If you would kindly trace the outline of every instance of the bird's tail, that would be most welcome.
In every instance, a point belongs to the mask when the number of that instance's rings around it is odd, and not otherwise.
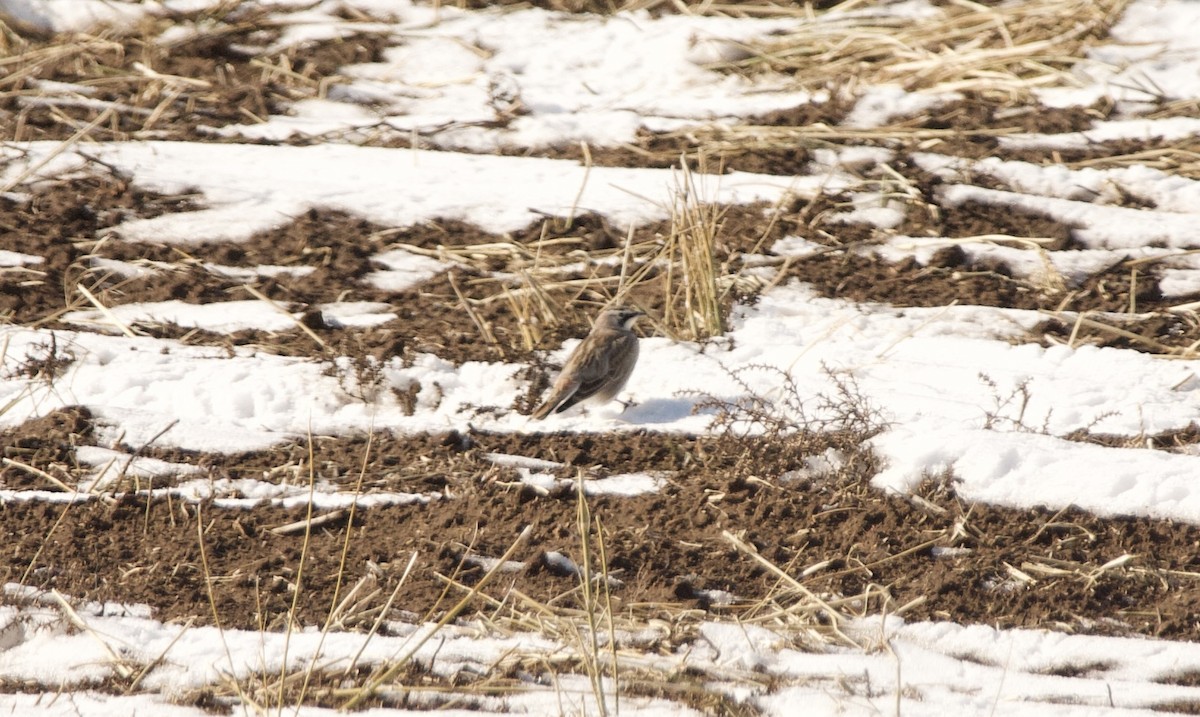
[[[554,403],[548,400],[538,406],[531,414],[531,418],[537,420],[541,420],[547,417],[552,412],[555,407]]]

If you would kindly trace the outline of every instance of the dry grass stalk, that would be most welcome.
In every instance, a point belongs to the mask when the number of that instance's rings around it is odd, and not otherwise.
[[[458,284],[452,271],[447,276],[449,283],[460,303],[460,305],[473,322],[483,338],[489,343],[493,345],[499,345],[499,342],[491,328],[491,325],[475,311],[472,300],[465,296]]]
[[[307,436],[308,480],[308,497],[305,516],[303,536],[298,565],[297,564],[291,605],[288,610],[280,671],[280,682],[275,704],[282,708],[285,704],[284,682],[288,672],[288,657],[293,631],[298,625],[296,618],[304,585],[305,569],[310,550],[315,508],[314,502],[316,481],[314,446],[311,428]],[[309,668],[310,672],[313,666],[310,662]]]
[[[312,339],[322,348],[326,347],[326,342],[302,321],[280,304],[273,300],[252,285],[246,284],[241,287],[257,299],[265,303],[277,312],[291,319],[296,327]]]
[[[0,67],[4,72],[4,77],[0,81],[0,89],[6,90],[37,74],[45,66],[74,58],[81,63],[91,61],[94,57],[108,53],[120,53],[124,51],[121,44],[101,37],[80,35],[67,42],[62,42],[51,45],[35,47],[0,59]]]
[[[418,554],[415,550],[411,555],[401,576],[385,604],[378,610],[365,639],[359,649],[346,666],[343,677],[348,676],[360,663],[361,657],[367,646],[376,635],[393,606],[401,588],[405,585],[417,561]],[[340,628],[346,622],[338,617],[342,611],[340,606],[332,612],[328,625]]]
[[[1170,147],[1146,149],[1125,153],[1117,153],[1064,163],[1070,169],[1092,168],[1097,169],[1109,169],[1136,166],[1142,166],[1160,170],[1166,173],[1192,179],[1200,179],[1200,144],[1194,136],[1172,142]],[[1047,161],[1052,161],[1053,157],[1048,152]]]
[[[723,531],[723,537],[738,551],[756,562],[780,579],[789,589],[803,596],[803,601],[785,611],[773,611],[774,615],[805,613],[809,616],[810,626],[827,622],[830,635],[846,646],[860,647],[856,642],[841,630],[841,624],[850,617],[826,600],[815,594],[785,571],[761,555],[755,547],[737,536],[727,531]],[[769,597],[759,603],[759,607],[774,601]]]
[[[1051,296],[1065,293],[1069,285],[1068,280],[1054,264],[1050,251],[1045,248],[1060,240],[1048,237],[1022,237],[1005,234],[987,234],[952,238],[943,238],[915,243],[895,243],[894,246],[906,248],[937,246],[959,246],[973,243],[1000,246],[1014,246],[1037,253],[1041,266],[1041,271],[1033,272],[1029,279],[1041,293]]]
[[[355,485],[353,494],[355,498],[348,509],[347,526],[343,541],[342,551],[340,556],[336,582],[331,601],[330,609],[323,632],[328,631],[336,616],[344,614],[345,603],[355,594],[362,583],[356,586],[346,598],[339,604],[339,598],[344,577],[346,564],[348,559],[353,526],[358,507],[357,497],[361,495],[369,464],[371,452],[374,442],[374,431],[368,433],[358,476]]]
[[[607,623],[609,647],[612,651],[611,671],[613,683],[613,710],[619,715],[619,676],[611,609],[612,609],[607,566],[604,561],[603,530],[599,518],[593,518],[587,501],[583,483],[583,470],[577,475],[577,528],[580,536],[581,558],[579,575],[581,592],[587,623],[587,637],[577,635],[578,644],[582,647],[579,651],[601,715],[609,715],[609,710],[602,663],[597,613],[602,611]],[[604,605],[600,605],[593,591],[590,544],[593,527],[601,556],[601,572],[598,583],[603,587]]]
[[[195,517],[200,560],[205,587],[214,625],[219,635],[228,665],[229,674],[236,674],[236,667],[231,648],[221,621],[214,588],[215,579],[212,573],[205,544],[205,522],[202,507],[199,503],[195,508]],[[240,685],[234,682],[234,686],[239,697],[244,699],[247,704],[252,704]]]
[[[41,478],[66,493],[78,493],[78,490],[66,484],[43,470],[31,465],[5,457],[0,457],[0,464],[18,469],[36,477]]]
[[[521,633],[535,633],[573,648],[546,653],[538,650],[511,651],[496,661],[478,684],[464,685],[460,689],[474,692],[478,686],[497,686],[496,674],[510,674],[515,670],[551,674],[587,674],[595,697],[601,684],[605,698],[633,694],[654,694],[686,703],[697,708],[718,701],[719,692],[713,692],[710,683],[739,684],[755,691],[767,687],[763,675],[752,671],[734,669],[714,664],[692,663],[686,669],[700,679],[680,680],[679,666],[652,655],[685,654],[687,644],[700,638],[695,628],[712,617],[711,613],[674,604],[648,604],[628,605],[618,614],[607,600],[593,602],[594,608],[563,606],[559,598],[543,603],[516,589],[509,589],[502,600],[484,595],[476,596],[492,609],[491,615],[478,614],[475,619],[490,632],[506,636]],[[609,643],[592,648],[591,639],[601,634],[588,626],[602,624]],[[608,574],[588,574],[587,582],[603,586],[609,578]],[[453,581],[447,581],[458,592],[469,593],[472,587]],[[508,684],[509,690],[529,690],[532,686],[528,682]],[[578,603],[585,572],[580,566],[581,586],[570,593]],[[603,539],[596,542],[600,564],[604,565]],[[606,685],[600,682],[606,670],[613,677]],[[611,713],[617,714],[618,702],[609,705]],[[607,657],[601,658],[602,647],[607,647]],[[594,612],[603,609],[603,621]]]
[[[194,617],[188,619],[176,635],[159,653],[154,660],[148,662],[130,681],[125,690],[126,695],[132,694],[137,691],[143,679],[152,671],[161,665],[164,661],[168,653],[173,649],[175,645],[191,628],[195,621]]]
[[[799,148],[817,149],[834,147],[846,144],[893,143],[917,148],[939,140],[954,140],[968,136],[981,138],[1005,136],[1024,132],[1019,125],[969,129],[931,129],[912,126],[910,121],[867,128],[832,126],[821,123],[796,126],[781,126],[750,124],[716,124],[657,134],[666,146],[673,140],[696,146],[697,150],[688,154],[689,158],[702,154],[710,156],[737,156],[742,154],[778,151],[793,151]],[[643,154],[650,160],[662,162],[678,158],[678,150],[644,150]],[[795,197],[812,200],[818,196],[819,190],[794,190]]]
[[[534,246],[533,264],[516,272],[522,285],[516,290],[502,289],[502,294],[517,318],[523,346],[527,352],[541,346],[545,329],[557,326],[562,322],[562,314],[561,305],[544,285],[541,279],[544,270],[539,266],[545,255],[542,250],[548,225],[543,222],[542,231],[542,239]]]
[[[684,15],[752,18],[805,17],[812,16],[812,7],[810,3],[797,3],[793,0],[746,0],[739,2],[714,2],[710,0],[550,0],[543,4],[549,9],[577,13],[583,12],[607,14],[641,11],[650,11],[668,13],[674,12]],[[434,6],[453,7],[467,9],[473,6],[466,0],[434,0]],[[844,0],[839,7],[851,7],[862,4],[863,0]]]
[[[721,293],[718,288],[715,248],[725,210],[718,205],[702,202],[693,175],[685,162],[681,162],[672,209],[671,230],[662,253],[667,260],[663,322],[686,339],[700,340],[722,335],[725,331],[721,307]]]
[[[1145,350],[1163,357],[1190,360],[1200,358],[1200,342],[1184,347],[1172,346],[1128,330],[1088,317],[1089,312],[1081,312],[1072,320],[1062,313],[1046,311],[1044,313],[1074,326],[1066,344],[1073,347],[1078,345],[1083,329],[1090,329],[1101,334],[1106,334],[1124,339],[1140,346]]]
[[[499,560],[494,568],[483,575],[464,597],[439,620],[434,627],[412,645],[406,648],[403,655],[398,658],[390,665],[385,667],[369,680],[367,684],[355,690],[353,696],[342,705],[342,709],[350,710],[374,694],[385,684],[397,677],[420,648],[460,614],[482,591],[500,571],[500,567],[516,553],[528,540],[532,533],[532,526],[527,526]]]
[[[253,32],[258,36],[279,36],[279,21],[267,16],[270,10],[237,0],[231,0],[201,12],[178,13],[174,18],[149,17],[128,28],[108,29],[97,36],[82,34],[42,37],[19,43],[0,60],[0,96],[12,99],[21,108],[15,119],[11,140],[19,141],[66,134],[82,128],[90,130],[108,120],[99,133],[107,139],[156,138],[200,131],[211,111],[228,120],[262,122],[268,116],[269,100],[291,101],[313,97],[324,98],[332,84],[343,80],[318,61],[309,62],[308,46],[274,44],[267,54],[254,57],[231,57],[201,79],[183,75],[196,71],[172,62],[179,45],[219,44],[237,35]],[[187,25],[194,31],[174,41],[162,40],[162,31],[170,25]],[[105,118],[88,124],[88,119],[103,111]],[[261,87],[261,96],[247,98],[244,89],[257,94]],[[0,46],[6,36],[0,21]]]
[[[1114,573],[1123,567],[1128,573],[1130,564],[1137,560],[1137,556],[1126,553],[1098,566],[1093,566],[1086,563],[1039,556],[1030,558],[1022,562],[1021,571],[1028,573],[1033,573],[1046,577],[1063,577],[1079,579],[1092,588],[1100,578]],[[1142,572],[1148,572],[1145,568]]]
[[[102,112],[91,122],[79,128],[72,136],[60,143],[50,152],[36,162],[32,163],[22,172],[0,187],[0,193],[6,193],[34,175],[55,158],[85,138],[96,128],[115,115],[111,107]]]
[[[134,674],[127,660],[121,657],[119,651],[114,649],[104,637],[93,629],[89,624],[80,617],[63,595],[55,589],[51,589],[49,594],[58,605],[64,616],[74,627],[92,636],[103,648],[111,658],[114,670],[123,679],[128,679]]]
[[[320,527],[344,520],[349,514],[349,509],[337,509],[313,518],[296,521],[269,529],[269,532],[279,535],[289,535],[304,532],[314,527]]]
[[[1012,98],[1027,97],[1034,88],[1075,83],[1068,70],[1087,56],[1086,48],[1105,39],[1108,29],[1124,11],[1130,0],[1031,0],[992,7],[967,1],[941,5],[935,17],[904,17],[871,8],[847,11],[847,6],[815,15],[795,30],[756,47],[753,57],[724,65],[728,69],[766,69],[794,74],[808,84],[821,87],[839,86],[849,76],[864,85],[900,83],[908,90],[983,92]]]

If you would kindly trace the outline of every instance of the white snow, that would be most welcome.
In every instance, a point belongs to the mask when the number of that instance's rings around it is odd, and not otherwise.
[[[585,167],[573,161],[335,145],[302,147],[172,142],[124,142],[89,146],[86,153],[129,173],[139,185],[161,192],[176,192],[187,188],[204,194],[207,209],[128,221],[114,227],[116,235],[131,241],[186,244],[208,241],[236,241],[284,224],[313,207],[339,209],[387,226],[407,226],[437,218],[465,220],[499,233],[519,229],[545,216],[595,211],[606,215],[619,227],[668,217],[677,178],[672,170]],[[778,202],[786,194],[806,195],[822,188],[836,189],[836,177],[784,177],[733,172],[714,181],[704,200],[726,203]],[[14,159],[0,174],[0,180],[11,178],[62,149],[57,142],[32,142],[18,150],[0,148],[0,156]],[[83,156],[69,150],[52,158],[37,173],[43,177],[81,167]]]
[[[1189,426],[1197,417],[1200,363],[1114,348],[1032,344],[1026,335],[1046,314],[963,305],[904,309],[821,298],[803,285],[783,283],[734,313],[728,341],[702,346],[655,337],[642,339],[639,365],[622,396],[633,403],[572,411],[536,425],[510,408],[527,391],[517,364],[472,362],[457,365],[431,354],[382,362],[383,386],[418,387],[412,416],[386,389],[369,401],[352,393],[353,369],[344,359],[323,363],[241,349],[203,348],[136,335],[148,323],[221,332],[294,330],[304,307],[245,298],[201,305],[178,301],[79,308],[62,317],[80,331],[0,326],[0,426],[12,426],[70,404],[87,406],[100,421],[96,444],[76,451],[91,471],[75,493],[3,489],[0,501],[76,502],[132,489],[227,508],[307,505],[308,486],[205,477],[194,468],[130,454],[118,447],[150,445],[226,453],[264,448],[306,436],[444,430],[621,432],[648,429],[686,434],[708,431],[711,415],[696,414],[697,392],[731,400],[751,389],[779,397],[779,374],[748,368],[769,365],[789,375],[813,418],[822,418],[814,398],[834,391],[830,372],[847,372],[887,423],[872,444],[883,462],[875,487],[907,494],[927,476],[952,469],[964,500],[1018,507],[1066,508],[1200,524],[1199,455],[1148,448],[1143,436]],[[100,231],[111,239],[176,244],[243,240],[317,208],[346,212],[388,228],[454,218],[503,234],[545,217],[598,212],[621,228],[667,217],[679,178],[672,170],[589,167],[573,161],[449,152],[629,142],[640,129],[719,124],[820,98],[788,77],[719,75],[704,65],[793,22],[628,13],[593,19],[538,10],[470,12],[382,0],[310,3],[287,17],[279,46],[350,33],[344,6],[370,12],[393,41],[380,62],[342,68],[343,81],[261,124],[211,129],[225,139],[323,138],[311,146],[172,142],[33,142],[0,147],[0,184],[37,169],[25,184],[86,171],[98,159],[151,191],[198,193],[206,209],[126,221]],[[802,652],[786,628],[710,622],[678,653],[638,656],[663,671],[694,669],[719,690],[770,715],[839,714],[1151,715],[1165,702],[1200,702],[1200,687],[1172,684],[1171,676],[1200,672],[1200,644],[888,619],[864,619],[846,627],[861,647]],[[32,715],[206,714],[170,701],[188,689],[313,661],[341,666],[362,647],[364,664],[379,664],[409,650],[433,625],[395,623],[389,638],[307,629],[288,635],[163,624],[139,606],[77,606],[88,632],[72,625],[51,595],[31,595],[16,586],[0,610],[0,679],[64,686],[62,695],[0,694],[0,711]],[[1071,282],[1129,256],[1162,262],[1162,290],[1169,297],[1200,292],[1200,182],[1144,165],[1102,170],[938,155],[935,145],[914,159],[943,180],[937,197],[949,207],[974,202],[1041,212],[1072,227],[1084,250],[1048,253],[1001,237],[892,237],[870,251],[925,260],[941,246],[958,243],[974,258],[1000,258],[1022,276]],[[1105,42],[1072,72],[1079,85],[1037,89],[1044,104],[1063,107],[1105,98],[1131,113],[1161,92],[1166,100],[1200,98],[1200,2],[1134,0]],[[900,220],[899,207],[853,175],[896,154],[886,147],[816,149],[812,174],[786,177],[733,172],[703,183],[705,200],[777,204],[789,196],[850,191],[853,205],[828,219],[889,229]],[[450,626],[416,653],[437,674],[487,669],[510,654],[542,659],[575,648],[554,637],[467,624]],[[129,24],[144,14],[208,7],[205,0],[151,3],[2,0],[0,11],[43,30],[83,30],[99,20]],[[1122,138],[1180,140],[1200,133],[1200,119],[1120,117],[1076,134],[1004,136],[1004,148],[1068,148]],[[515,693],[481,698],[477,714],[599,712],[590,684],[578,675],[564,675],[556,686],[529,682]],[[366,281],[383,291],[407,291],[453,267],[451,260],[386,247]],[[848,123],[866,129],[954,98],[887,87],[864,87]],[[312,501],[321,510],[453,499],[439,494],[352,493],[319,482]],[[585,495],[618,498],[661,491],[671,475],[637,472],[585,480]],[[388,304],[350,302],[316,306],[332,325],[380,327],[396,317]],[[52,384],[14,370],[52,339],[75,358]],[[573,487],[550,472],[559,465],[523,456],[490,454],[538,490]],[[86,689],[119,669],[116,656],[140,669],[147,694],[114,695]],[[788,490],[835,470],[843,457],[832,451],[778,478]],[[640,716],[690,713],[667,699],[622,697],[621,712]],[[380,128],[414,139],[415,149],[353,146],[354,134]],[[299,267],[204,267],[235,281],[310,271]],[[0,250],[0,271],[38,273],[44,257]],[[125,277],[164,269],[155,264],[95,260],[91,270]],[[792,236],[768,249],[799,258],[827,248]],[[1126,448],[1067,440],[1079,430],[1128,437]],[[879,7],[877,11],[927,15],[937,8],[916,0]],[[972,173],[991,176],[1007,191],[962,183]],[[570,555],[546,558],[566,572],[579,569]],[[333,711],[303,707],[296,715],[332,715]],[[417,711],[374,709],[380,717]]]
[[[0,267],[18,267],[28,265],[34,265],[43,263],[43,257],[5,250],[0,250]]]

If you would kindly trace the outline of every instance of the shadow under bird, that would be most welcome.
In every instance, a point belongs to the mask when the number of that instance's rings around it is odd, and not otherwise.
[[[614,398],[626,384],[635,366],[638,356],[638,337],[632,330],[634,322],[645,313],[629,308],[619,307],[603,311],[596,320],[593,329],[574,350],[554,384],[548,397],[532,412],[532,418],[540,420],[552,413],[559,413],[583,401],[606,402]]]

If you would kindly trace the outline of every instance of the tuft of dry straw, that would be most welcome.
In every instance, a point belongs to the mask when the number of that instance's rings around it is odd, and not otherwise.
[[[755,55],[723,66],[729,69],[765,69],[793,74],[807,85],[822,87],[844,86],[848,77],[863,85],[900,84],[907,90],[976,92],[1021,97],[1038,87],[1075,84],[1069,70],[1086,56],[1086,48],[1105,39],[1109,28],[1125,10],[1130,0],[1033,0],[990,6],[963,0],[943,4],[933,15],[907,17],[870,7],[847,10],[848,2],[827,12],[815,14],[791,31],[751,49]]]
[[[718,267],[714,254],[717,237],[720,233],[725,210],[718,205],[702,202],[694,178],[685,161],[681,161],[671,218],[671,229],[664,251],[668,259],[664,316],[662,320],[687,339],[706,339],[724,334],[724,323],[721,308],[721,296],[717,280]]]

